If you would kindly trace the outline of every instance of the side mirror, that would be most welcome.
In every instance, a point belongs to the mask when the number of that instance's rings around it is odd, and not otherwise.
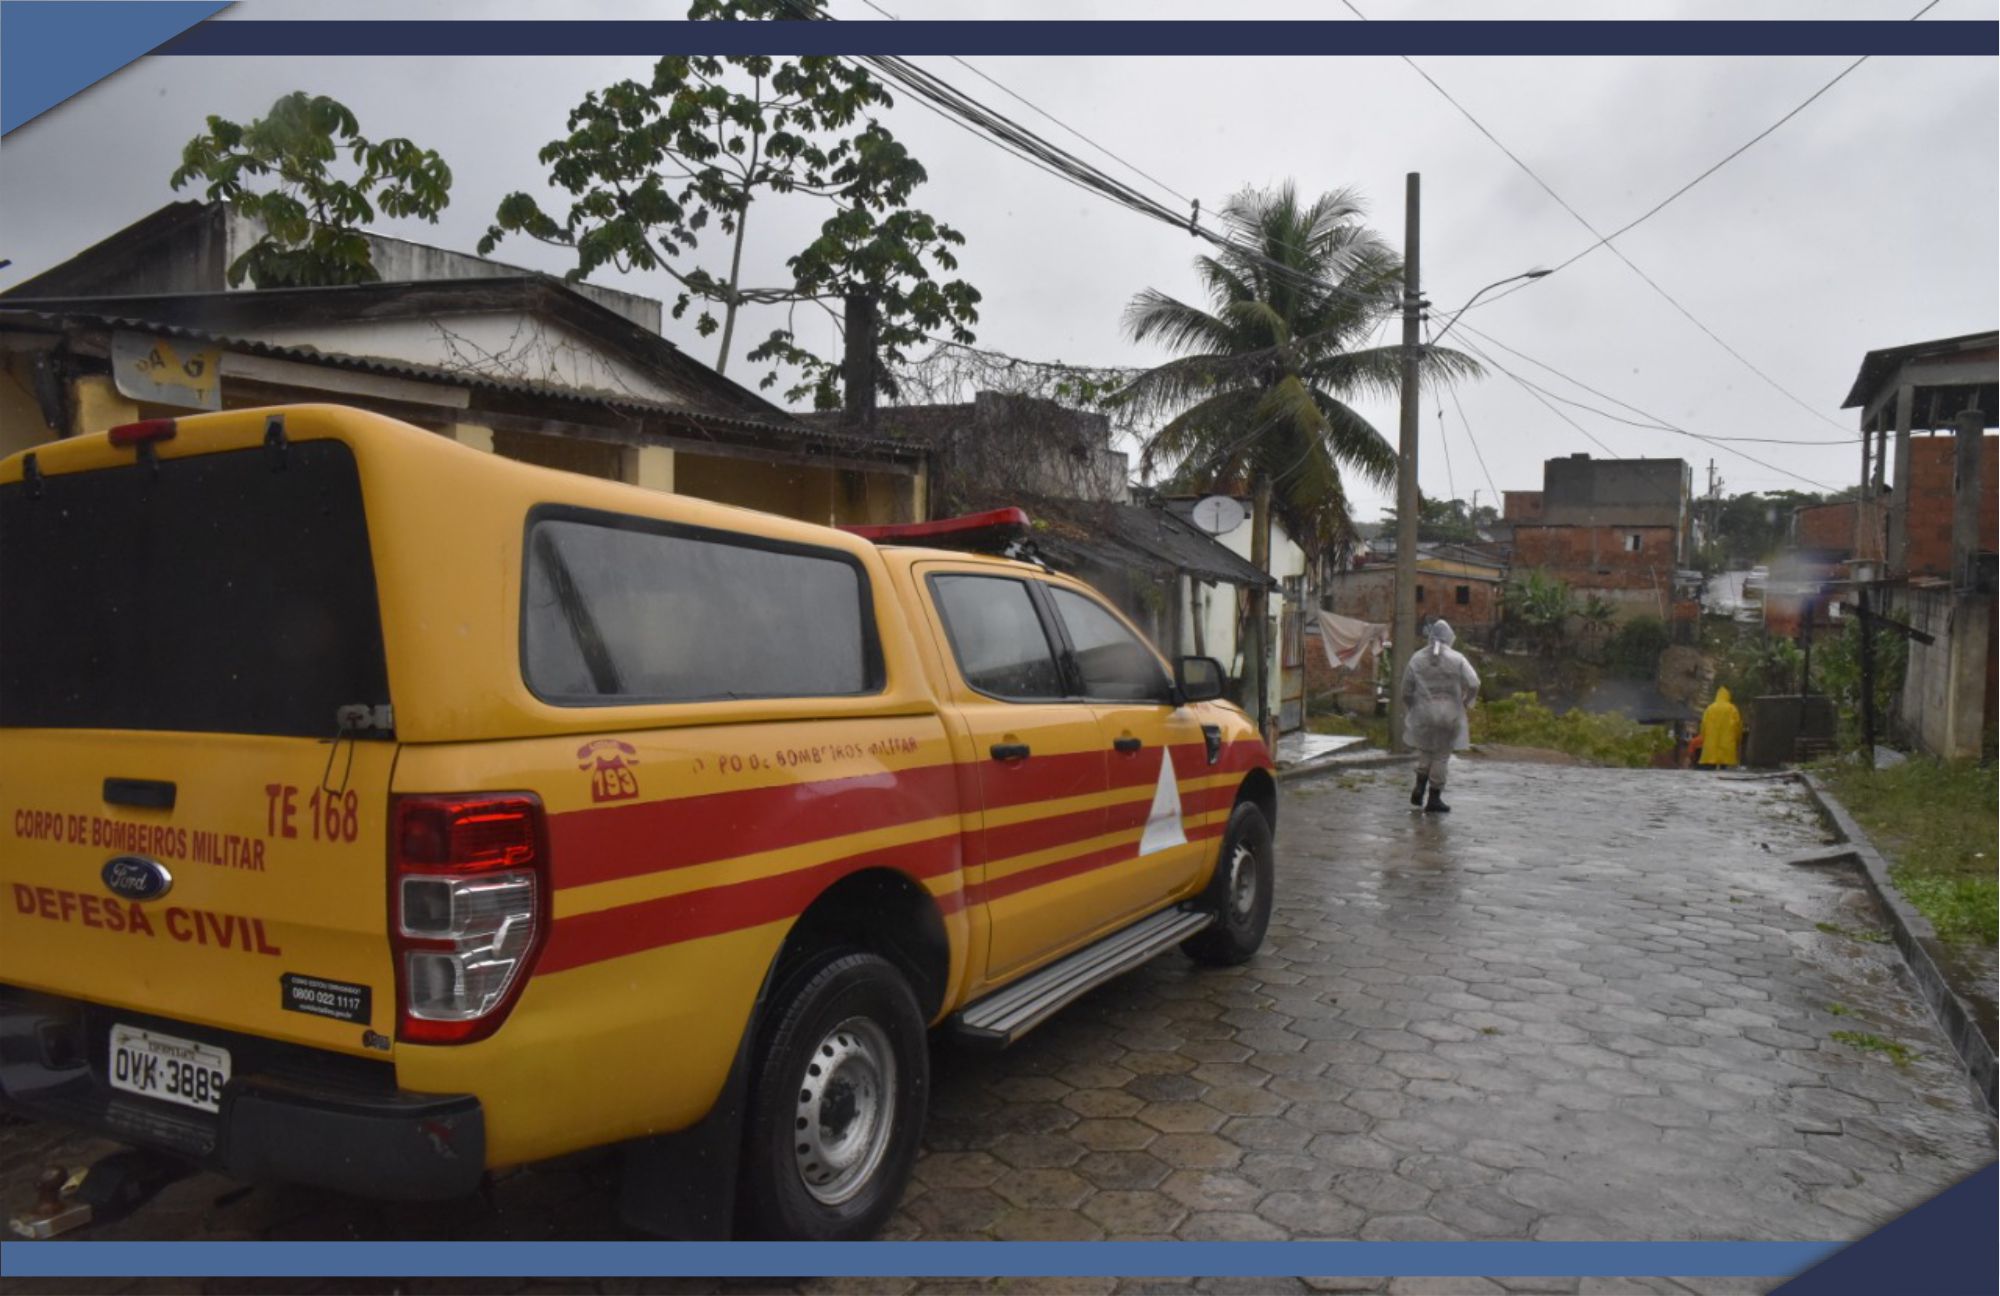
[[[1225,696],[1226,676],[1220,663],[1213,658],[1201,656],[1187,656],[1177,659],[1175,670],[1175,680],[1183,701],[1190,703],[1214,700]]]

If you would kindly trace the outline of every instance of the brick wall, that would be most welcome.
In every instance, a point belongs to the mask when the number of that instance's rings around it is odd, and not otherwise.
[[[1513,561],[1515,570],[1541,568],[1580,591],[1650,589],[1671,578],[1676,565],[1677,531],[1675,527],[1559,526],[1523,524],[1515,528]]]
[[[1543,497],[1541,491],[1503,491],[1503,520],[1511,522],[1531,522],[1541,519],[1543,508]]]
[[[1912,437],[1911,441],[1905,557],[1907,574],[1950,575],[1954,492],[1955,436]],[[2000,436],[1986,435],[1982,441],[1980,532],[1982,548],[1993,546],[2000,513],[1996,508],[1996,477],[2000,477]]]
[[[1475,641],[1482,641],[1498,619],[1498,582],[1419,570],[1417,580],[1419,622],[1441,615],[1461,634],[1469,634]],[[1386,624],[1392,622],[1394,610],[1394,571],[1386,566],[1336,574],[1325,585],[1331,611],[1355,619]]]

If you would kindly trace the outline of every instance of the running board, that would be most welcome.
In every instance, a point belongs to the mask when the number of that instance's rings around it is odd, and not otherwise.
[[[1130,925],[966,1007],[949,1020],[953,1033],[966,1042],[999,1049],[1012,1043],[1061,1008],[1096,987],[1143,964],[1208,926],[1214,919],[1211,913],[1184,909],[1167,909]]]

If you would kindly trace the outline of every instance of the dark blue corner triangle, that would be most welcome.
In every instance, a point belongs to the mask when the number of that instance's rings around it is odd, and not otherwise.
[[[0,136],[10,132],[228,6],[226,0],[6,0],[0,3]]]
[[[1889,1292],[1922,1292],[1932,1296],[1990,1296],[2000,1289],[2000,1266],[1996,1265],[1994,1222],[2000,1215],[2000,1169],[1991,1163],[1953,1187],[1839,1251],[1775,1289],[1771,1296],[1875,1296]]]

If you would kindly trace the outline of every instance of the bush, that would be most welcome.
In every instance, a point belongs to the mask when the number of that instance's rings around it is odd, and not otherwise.
[[[1519,693],[1475,708],[1470,719],[1473,741],[1562,751],[1596,764],[1637,768],[1650,767],[1658,757],[1672,752],[1672,739],[1665,729],[1640,724],[1620,714],[1596,714],[1575,710],[1557,713],[1542,705],[1535,693]]]
[[[1658,617],[1642,616],[1636,617],[1620,626],[1611,638],[1607,647],[1607,663],[1615,676],[1631,679],[1652,679],[1658,674],[1660,659],[1670,642],[1667,626]]]

